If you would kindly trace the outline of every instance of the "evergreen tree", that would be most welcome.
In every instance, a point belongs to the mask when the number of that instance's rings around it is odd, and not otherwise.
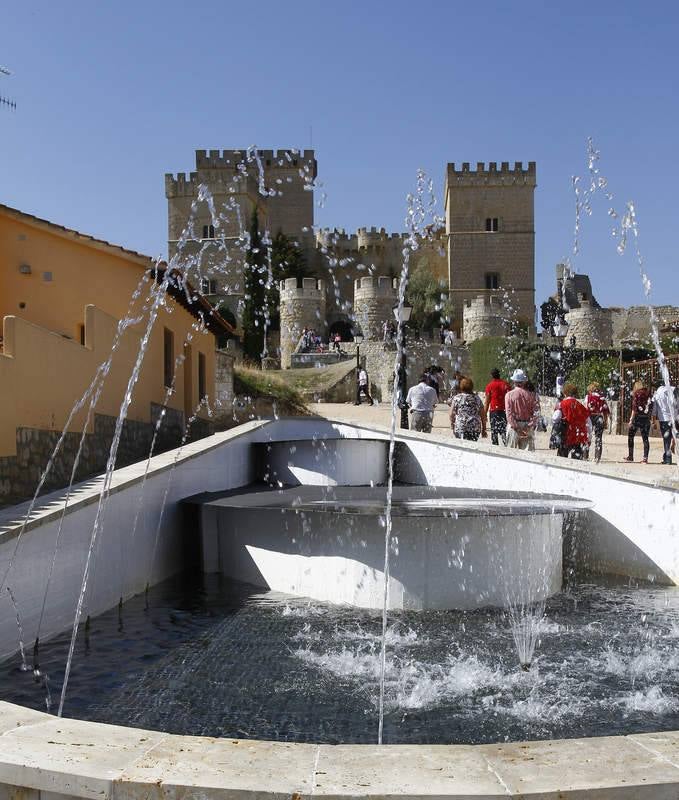
[[[279,288],[281,280],[288,278],[295,277],[298,281],[308,275],[307,264],[303,253],[298,244],[279,230],[272,242],[271,266],[272,278],[272,283],[267,292],[267,300],[270,317],[270,326],[272,330],[279,330],[280,326],[280,295]]]
[[[448,297],[448,287],[446,281],[440,281],[431,273],[427,259],[423,258],[417,264],[410,274],[406,294],[406,300],[413,307],[409,324],[414,329],[421,331],[434,329],[452,315],[452,309]]]
[[[256,206],[252,213],[249,233],[250,237],[249,245],[246,255],[244,282],[244,301],[242,314],[243,342],[244,357],[253,362],[259,364],[264,350],[264,325],[265,319],[264,312],[268,271],[266,261],[266,251],[259,228],[258,212]]]

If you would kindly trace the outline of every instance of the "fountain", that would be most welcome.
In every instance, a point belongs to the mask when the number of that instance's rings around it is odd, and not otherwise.
[[[312,420],[256,420],[201,442],[188,442],[190,419],[179,449],[150,457],[141,465],[115,470],[116,449],[152,327],[179,259],[148,287],[142,319],[131,313],[118,330],[141,322],[145,332],[120,410],[106,473],[95,487],[70,486],[54,508],[34,497],[17,523],[5,516],[0,542],[1,598],[9,603],[0,631],[0,782],[72,797],[165,790],[276,793],[422,795],[421,785],[440,796],[484,795],[667,785],[679,779],[670,751],[679,721],[676,645],[679,628],[679,596],[670,586],[679,576],[675,491],[587,471],[586,465],[544,463],[479,445],[396,431],[397,378],[391,430]],[[410,255],[430,228],[424,175],[408,206],[409,231],[400,288],[403,303]],[[618,578],[590,578],[563,591],[562,551],[574,553],[576,572],[611,572]],[[73,412],[94,408],[109,368],[104,364]],[[193,259],[178,281],[188,293],[200,261]],[[377,742],[422,747],[353,749],[351,745]],[[244,168],[263,174],[255,149],[244,158]],[[42,713],[59,690],[59,718]],[[216,230],[225,221],[204,192]],[[557,773],[535,774],[536,767],[557,763]],[[34,639],[32,672],[23,644]],[[575,527],[583,541],[569,549]],[[631,520],[627,508],[645,509]],[[583,773],[564,778],[575,764]]]

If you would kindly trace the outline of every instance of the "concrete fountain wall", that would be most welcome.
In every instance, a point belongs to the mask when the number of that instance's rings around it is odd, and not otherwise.
[[[0,702],[0,800],[55,800],[79,797],[91,800],[132,800],[138,798],[248,798],[319,797],[488,798],[508,795],[541,798],[674,798],[679,796],[679,732],[575,740],[471,746],[326,746],[193,738],[58,718]],[[629,481],[613,474],[589,474],[586,464],[541,463],[529,454],[507,454],[498,449],[409,433],[401,437],[412,457],[403,461],[402,479],[483,488],[491,477],[496,488],[554,492],[593,500],[588,529],[579,536],[579,555],[589,557],[591,566],[668,581],[679,579],[679,520],[676,487]],[[107,560],[107,576],[97,581],[87,607],[93,614],[116,605],[122,583],[130,595],[178,568],[177,548],[182,521],[180,498],[199,491],[246,485],[253,477],[248,454],[252,442],[328,435],[361,438],[386,438],[386,431],[298,420],[250,424],[186,447],[171,470],[175,453],[154,458],[147,483],[141,522],[132,541],[104,535],[98,557]],[[98,493],[96,482],[79,487],[65,518],[65,554],[57,563],[45,633],[54,633],[69,625]],[[32,634],[60,511],[54,496],[35,512],[23,533],[16,570],[9,575],[25,617],[28,639]],[[144,464],[116,472],[108,513],[109,524],[129,531],[143,479]],[[0,569],[5,570],[21,524],[22,510],[15,508],[0,515]],[[6,654],[17,647],[15,622],[5,605],[0,623],[0,651]],[[155,559],[156,523],[166,489],[169,500],[159,534]],[[123,566],[130,571],[123,583],[120,576]]]

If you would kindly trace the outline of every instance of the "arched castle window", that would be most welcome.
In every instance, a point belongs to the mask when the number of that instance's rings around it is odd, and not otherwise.
[[[485,286],[486,290],[495,290],[499,289],[500,284],[500,280],[499,273],[494,272],[490,272],[485,274]]]
[[[203,234],[202,239],[211,239],[215,238],[215,232],[214,225],[203,225]]]
[[[486,218],[485,223],[485,228],[487,232],[497,232],[499,229],[499,218]]]

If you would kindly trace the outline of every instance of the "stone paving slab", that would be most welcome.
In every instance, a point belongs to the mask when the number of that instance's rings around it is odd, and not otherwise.
[[[136,800],[148,796],[148,786],[157,788],[156,796],[170,800],[180,800],[190,793],[204,800],[243,795],[252,798],[273,796],[292,797],[312,794],[314,767],[319,746],[313,745],[182,736],[170,736],[155,747],[121,774],[112,794],[115,800]]]
[[[362,746],[340,745],[334,746],[322,745],[320,750],[315,776],[314,796],[326,798],[367,797],[442,798],[446,797],[467,798],[489,797],[506,795],[506,787],[492,770],[482,752],[470,745],[445,746],[410,745]]]

